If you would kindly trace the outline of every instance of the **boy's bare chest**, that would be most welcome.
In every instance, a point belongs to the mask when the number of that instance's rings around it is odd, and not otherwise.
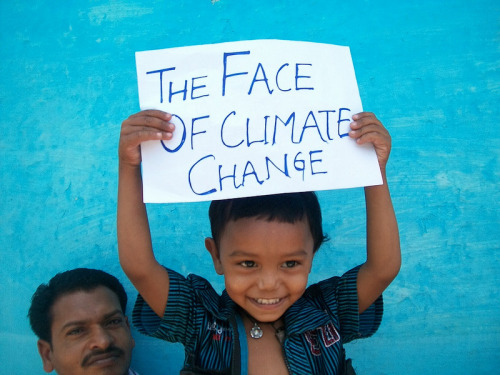
[[[249,375],[260,375],[265,374],[288,375],[289,373],[286,366],[282,347],[275,335],[275,329],[269,324],[261,324],[260,326],[263,331],[263,336],[258,339],[251,338],[248,333],[251,326],[246,323],[248,350],[248,371]]]

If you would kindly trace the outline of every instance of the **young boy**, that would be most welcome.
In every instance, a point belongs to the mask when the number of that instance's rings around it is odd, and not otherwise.
[[[308,278],[315,252],[324,240],[319,203],[314,193],[297,193],[214,201],[210,207],[212,238],[205,239],[205,246],[210,253],[217,273],[224,275],[226,289],[220,297],[207,281],[195,275],[186,278],[160,265],[154,257],[146,211],[142,196],[140,143],[149,140],[170,140],[174,129],[170,114],[149,109],[133,115],[123,122],[119,148],[118,241],[121,266],[139,293],[132,319],[142,333],[184,345],[186,354],[184,374],[344,374],[353,369],[345,360],[343,344],[357,338],[371,336],[379,326],[382,313],[382,293],[398,273],[401,261],[398,228],[387,184],[385,171],[391,145],[390,135],[373,113],[364,112],[353,116],[350,135],[359,144],[373,143],[376,151],[384,184],[365,188],[367,219],[367,259],[364,264],[349,271],[341,277],[335,277],[307,287]]]

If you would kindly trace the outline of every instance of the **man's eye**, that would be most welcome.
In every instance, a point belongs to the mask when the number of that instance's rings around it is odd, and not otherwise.
[[[296,261],[285,261],[287,262],[283,263],[283,267],[286,268],[292,268],[298,265],[298,262]]]
[[[84,332],[83,328],[74,328],[67,332],[67,335],[70,336],[75,336],[83,333]]]
[[[251,268],[256,266],[255,262],[253,261],[243,261],[239,264],[242,266],[246,268]]]
[[[123,320],[122,318],[116,318],[111,320],[106,324],[109,326],[118,326],[122,324]]]

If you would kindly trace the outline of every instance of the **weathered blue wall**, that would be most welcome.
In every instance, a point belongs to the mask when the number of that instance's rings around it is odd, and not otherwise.
[[[99,267],[116,275],[124,282],[133,301],[135,292],[118,265],[115,226],[117,166],[117,143],[121,120],[138,109],[134,51],[237,40],[268,38],[313,41],[350,46],[364,107],[377,113],[392,134],[394,144],[390,164],[389,177],[400,226],[404,262],[400,275],[385,293],[386,311],[381,329],[374,337],[347,346],[359,374],[478,374],[498,372],[500,364],[500,275],[499,164],[500,73],[499,32],[500,2],[490,0],[410,1],[257,1],[227,0],[153,1],[0,1],[0,149],[1,183],[0,202],[1,282],[0,363],[5,374],[43,374],[40,361],[26,317],[30,298],[37,285],[59,271],[78,266]],[[223,280],[215,277],[202,241],[208,233],[205,203],[150,207],[153,234],[158,257],[182,272],[194,271],[214,280],[220,289]],[[362,189],[320,193],[331,241],[317,255],[313,280],[342,272],[363,259],[364,239],[364,213]],[[180,347],[141,336],[134,330],[137,343],[133,365],[144,374],[177,374],[183,355]]]

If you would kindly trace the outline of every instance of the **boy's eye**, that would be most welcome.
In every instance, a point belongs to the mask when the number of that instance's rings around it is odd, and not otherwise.
[[[297,261],[287,261],[281,265],[285,268],[291,268],[295,267],[298,263]]]
[[[242,266],[246,268],[251,268],[256,266],[256,263],[253,261],[243,261],[239,264]]]

